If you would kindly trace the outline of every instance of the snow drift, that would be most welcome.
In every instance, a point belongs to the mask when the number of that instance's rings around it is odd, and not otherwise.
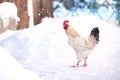
[[[16,21],[16,23],[20,20],[18,16],[17,17],[17,12],[18,12],[17,8],[15,4],[11,2],[2,2],[4,3],[0,3],[0,17],[3,21],[3,27],[6,28],[9,23],[9,19],[12,18],[10,19],[15,19]]]
[[[9,53],[5,48],[0,47],[0,52],[1,50],[0,55],[0,80],[40,80],[38,76],[34,73],[26,69],[24,69],[24,67],[15,60]]]

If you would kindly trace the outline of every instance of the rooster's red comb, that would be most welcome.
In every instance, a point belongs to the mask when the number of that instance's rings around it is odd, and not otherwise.
[[[63,25],[65,25],[69,23],[69,20],[64,20]]]

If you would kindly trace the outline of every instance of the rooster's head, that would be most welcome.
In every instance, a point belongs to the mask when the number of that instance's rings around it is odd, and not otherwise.
[[[66,31],[69,26],[69,22],[70,21],[66,20],[63,22],[63,26],[65,27],[63,27]]]

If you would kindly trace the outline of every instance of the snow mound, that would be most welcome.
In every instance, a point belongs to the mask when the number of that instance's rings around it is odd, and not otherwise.
[[[17,11],[18,12],[17,8],[15,4],[10,2],[2,2],[4,3],[0,3],[0,17],[3,21],[4,28],[5,27],[8,25],[10,17],[11,19],[15,19],[16,23],[21,20],[19,18],[17,15]]]
[[[15,21],[19,21],[19,19],[17,15],[18,10],[17,9],[16,5],[14,3],[6,2],[2,2],[4,3],[0,3],[0,10],[1,8],[0,13],[0,18],[8,18],[6,19],[11,18],[13,18],[17,20]]]
[[[1,50],[0,57],[0,80],[40,80],[42,79],[38,79],[40,78],[34,73],[28,70],[23,68],[23,66],[16,61],[9,53],[5,48],[0,47],[0,52]]]

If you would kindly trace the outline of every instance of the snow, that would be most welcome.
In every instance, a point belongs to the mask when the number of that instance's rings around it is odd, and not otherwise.
[[[18,12],[16,5],[13,3],[8,2],[4,2],[0,4],[0,9],[1,9],[0,13],[0,17],[5,18],[15,18],[18,22],[19,20],[19,18],[17,16],[17,10]],[[11,12],[11,10],[12,10],[12,11]]]
[[[0,47],[0,52],[1,50],[0,57],[0,80],[40,80],[39,77],[40,76],[38,76],[34,73],[26,69],[24,69],[24,67],[15,60],[5,48]]]
[[[33,26],[34,22],[33,17],[33,9],[32,0],[29,0],[28,3],[28,14],[30,18],[30,23],[29,24],[30,26],[29,27]]]
[[[47,80],[119,80],[120,76],[119,77],[120,71],[120,59],[119,61],[120,53],[120,36],[119,38],[120,32],[120,28],[116,26],[109,23],[103,21],[93,16],[79,16],[81,17],[76,17],[56,18],[44,18],[41,24],[38,25],[30,28],[18,31],[7,31],[1,34],[0,35],[0,46],[1,51],[0,56],[0,80],[40,80],[38,79]],[[89,56],[88,61],[88,65],[87,67],[83,67],[75,68],[70,66],[77,64],[76,63],[76,56],[74,50],[69,46],[67,40],[68,42],[67,37],[63,29],[63,24],[64,19],[66,19],[70,20],[70,24],[79,32],[79,34],[87,38],[92,28],[97,26],[100,30],[100,41],[98,45],[96,47],[93,53]],[[32,79],[35,78],[37,79]]]
[[[0,3],[0,9],[1,9],[0,13],[0,17],[3,21],[4,25],[5,28],[7,26],[9,22],[9,18],[12,18],[16,20],[16,23],[21,20],[19,18],[17,15],[18,10],[17,9],[16,5],[14,3],[6,2],[2,2],[4,3]]]

